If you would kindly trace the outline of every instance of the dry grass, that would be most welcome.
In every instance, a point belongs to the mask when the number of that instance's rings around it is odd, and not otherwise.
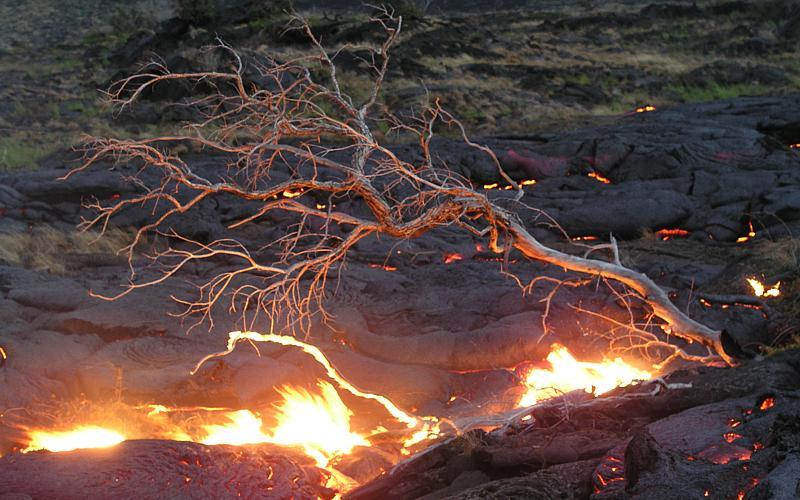
[[[21,267],[58,274],[66,274],[70,272],[70,257],[85,255],[116,255],[117,251],[131,242],[132,234],[120,229],[109,229],[101,239],[96,232],[62,231],[46,225],[27,232],[0,234],[0,261]]]

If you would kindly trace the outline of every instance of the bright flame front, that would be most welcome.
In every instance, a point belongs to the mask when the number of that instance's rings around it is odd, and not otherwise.
[[[528,388],[526,393],[521,398],[519,406],[523,407],[532,405],[542,400],[552,398],[579,389],[599,395],[607,392],[619,386],[625,386],[636,380],[646,380],[652,378],[652,374],[629,365],[619,358],[611,360],[605,360],[599,363],[577,361],[564,346],[554,344],[547,360],[552,367],[548,369],[533,369],[526,375],[525,384]]]
[[[277,424],[270,441],[278,444],[302,446],[308,455],[316,459],[319,465],[324,466],[332,456],[351,452],[354,446],[369,446],[369,442],[362,436],[351,431],[350,426],[351,411],[342,401],[334,387],[325,381],[317,381],[321,395],[312,394],[301,388],[283,387],[277,391],[285,398],[277,407]]]
[[[369,446],[369,442],[362,436],[350,431],[350,419],[352,412],[343,402],[332,385],[323,381],[318,381],[319,395],[310,393],[304,389],[285,386],[277,390],[284,399],[277,404],[276,425],[271,435],[264,432],[262,419],[249,410],[230,411],[225,415],[228,420],[226,424],[203,425],[206,435],[200,442],[210,445],[223,444],[240,445],[270,442],[276,444],[291,446],[299,446],[323,468],[333,456],[349,453],[356,446]]]
[[[26,452],[40,450],[47,450],[53,452],[61,452],[87,448],[101,448],[113,446],[125,440],[125,436],[115,431],[97,426],[85,426],[67,431],[51,431],[37,430],[29,432],[29,446],[22,451]]]

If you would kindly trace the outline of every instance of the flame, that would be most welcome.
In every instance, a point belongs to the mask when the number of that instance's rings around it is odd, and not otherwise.
[[[225,424],[204,425],[203,428],[207,436],[200,441],[204,444],[211,445],[225,444],[236,445],[263,443],[269,441],[269,436],[263,433],[261,419],[248,409],[229,412],[224,416],[230,421]]]
[[[367,265],[371,268],[382,269],[386,271],[393,272],[398,270],[399,269],[395,266],[385,265],[371,263]]]
[[[103,448],[113,446],[125,440],[125,436],[113,430],[97,426],[83,426],[67,431],[51,431],[37,430],[30,432],[28,447],[21,451],[25,453],[37,450],[45,450],[53,452],[62,452],[88,448]]]
[[[282,195],[286,198],[294,198],[299,196],[303,194],[303,190],[293,190],[287,189],[282,192]]]
[[[577,361],[564,346],[554,344],[546,360],[551,364],[551,369],[535,369],[529,372],[524,383],[529,387],[527,391],[520,400],[519,406],[523,407],[532,405],[541,400],[551,398],[574,390],[581,389],[598,395],[603,394],[619,386],[625,386],[636,380],[646,380],[652,378],[651,373],[634,368],[618,358],[597,363]]]
[[[491,190],[498,189],[504,190],[521,189],[525,186],[534,185],[537,181],[534,179],[528,179],[520,182],[516,185],[505,185],[501,187],[498,183],[483,184],[483,189],[487,190]]]
[[[317,381],[322,395],[314,395],[301,388],[283,387],[277,390],[285,399],[277,405],[278,415],[278,422],[270,441],[277,444],[302,446],[307,454],[316,460],[319,466],[324,467],[334,455],[350,453],[355,446],[369,446],[369,442],[362,436],[351,431],[350,424],[351,411],[342,401],[334,387],[325,381]]]
[[[749,230],[747,236],[744,236],[737,238],[736,242],[739,243],[747,242],[748,241],[756,236],[756,233],[753,226],[752,221],[749,221],[748,224]]]
[[[593,178],[602,183],[607,184],[611,184],[611,180],[605,177],[601,174],[595,171],[592,171],[587,174],[588,177]]]
[[[293,337],[285,335],[278,335],[273,333],[265,334],[249,331],[234,331],[229,333],[228,347],[226,351],[209,355],[199,361],[190,374],[194,374],[207,360],[233,352],[238,342],[242,340],[248,340],[252,342],[266,342],[275,343],[280,345],[297,347],[314,358],[325,370],[327,376],[333,380],[343,389],[358,397],[372,400],[382,405],[387,412],[400,422],[405,423],[410,430],[421,426],[426,428],[435,420],[430,417],[415,417],[406,413],[400,409],[386,397],[381,395],[365,392],[358,389],[346,380],[333,366],[321,350],[315,346],[298,340]]]
[[[733,432],[723,433],[723,437],[727,443],[732,443],[736,440],[737,440],[743,437],[741,434],[735,433]]]
[[[779,281],[767,289],[765,285],[755,277],[751,277],[746,279],[749,284],[753,290],[753,294],[757,297],[778,297],[780,294],[780,288],[781,282]]]
[[[682,229],[663,229],[656,231],[656,235],[665,241],[675,238],[682,238],[686,237],[690,234],[689,231]]]
[[[636,114],[637,113],[651,112],[656,110],[656,107],[651,105],[644,105],[646,106],[637,107],[635,110]]]
[[[444,263],[446,264],[450,264],[459,261],[463,260],[463,255],[459,253],[445,253],[444,256]]]

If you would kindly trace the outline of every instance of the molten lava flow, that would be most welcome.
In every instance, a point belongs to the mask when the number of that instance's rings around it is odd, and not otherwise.
[[[653,377],[650,373],[634,368],[618,358],[597,363],[577,361],[564,346],[554,344],[546,360],[551,364],[551,369],[534,369],[528,373],[525,382],[528,389],[521,399],[519,405],[523,407],[532,405],[541,400],[552,398],[571,391],[581,389],[599,395],[607,392],[619,386],[625,386],[636,380],[646,380]]]
[[[593,178],[602,183],[606,184],[610,184],[611,180],[605,177],[599,173],[595,171],[592,171],[587,174],[588,177]]]
[[[30,432],[28,447],[21,451],[24,453],[37,450],[47,450],[53,452],[61,452],[87,448],[101,448],[113,446],[125,440],[125,436],[115,431],[97,426],[84,426],[66,431],[51,431],[37,430]]]
[[[690,234],[689,231],[682,229],[663,229],[656,231],[656,235],[664,241],[676,238],[685,238]]]
[[[651,112],[656,110],[656,107],[651,105],[644,105],[646,106],[637,107],[635,110],[636,114],[637,113]]]
[[[753,290],[753,294],[757,297],[778,297],[780,294],[780,288],[781,282],[779,281],[767,289],[765,285],[755,277],[751,277],[746,279],[749,284]]]
[[[362,436],[350,431],[350,418],[353,414],[342,401],[332,384],[318,380],[318,385],[322,395],[314,395],[301,388],[297,389],[285,386],[277,391],[285,398],[277,407],[278,413],[277,418],[278,422],[270,441],[277,444],[302,446],[307,454],[316,460],[319,466],[324,467],[332,456],[349,453],[356,446],[369,446],[369,442]]]
[[[0,347],[0,367],[2,367],[5,363],[7,361],[8,357],[7,351],[1,346]]]

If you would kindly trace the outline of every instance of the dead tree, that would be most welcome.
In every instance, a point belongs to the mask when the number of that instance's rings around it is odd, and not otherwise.
[[[650,306],[660,332],[637,336],[646,348],[658,347],[670,355],[703,362],[720,358],[732,362],[722,345],[721,333],[695,321],[679,310],[647,275],[621,265],[615,241],[590,250],[610,250],[606,261],[596,252],[582,256],[547,247],[533,237],[517,214],[487,197],[437,159],[430,144],[436,132],[448,127],[468,145],[484,152],[495,163],[499,175],[522,195],[522,188],[505,173],[492,150],[470,141],[461,123],[434,99],[411,120],[402,121],[379,109],[379,95],[386,78],[390,53],[400,34],[403,20],[384,10],[371,20],[386,34],[381,44],[370,48],[371,89],[360,103],[343,90],[333,59],[306,23],[298,19],[294,29],[303,29],[316,48],[315,56],[286,62],[270,60],[258,64],[260,87],[246,81],[243,59],[222,41],[217,48],[233,60],[231,70],[176,74],[156,63],[112,86],[109,96],[123,110],[162,82],[177,80],[194,83],[208,93],[188,103],[204,117],[186,127],[183,134],[141,140],[89,139],[84,163],[69,176],[107,159],[137,164],[138,172],[131,180],[140,184],[142,193],[108,203],[97,201],[90,204],[96,214],[83,222],[83,227],[105,230],[114,216],[124,210],[145,205],[162,207],[149,223],[138,229],[132,243],[125,248],[131,267],[131,281],[119,295],[104,298],[112,300],[137,289],[167,281],[192,262],[221,257],[240,264],[199,285],[199,299],[185,302],[186,314],[208,319],[212,308],[229,295],[231,311],[261,311],[273,326],[279,317],[291,318],[281,327],[294,334],[306,330],[313,314],[326,316],[322,303],[330,274],[338,271],[351,248],[366,237],[381,235],[399,239],[412,239],[440,226],[456,226],[486,240],[490,249],[499,253],[515,248],[527,258],[624,284],[632,295]],[[249,249],[233,238],[204,243],[187,239],[169,229],[170,220],[221,194],[258,204],[254,212],[227,226],[231,229],[243,228],[273,214],[292,218],[284,233],[258,249]],[[166,146],[179,142],[234,158],[211,177],[201,175]],[[150,257],[166,267],[157,278],[137,280],[136,259],[148,233],[168,236],[173,243]],[[373,130],[377,123],[389,124],[392,130],[414,138],[419,150],[420,161],[406,161],[376,139]],[[709,354],[696,357],[669,343],[663,333],[704,345]],[[147,184],[140,174],[157,170],[160,182]],[[242,276],[259,276],[259,285],[239,282]],[[348,201],[366,209],[338,209]]]

